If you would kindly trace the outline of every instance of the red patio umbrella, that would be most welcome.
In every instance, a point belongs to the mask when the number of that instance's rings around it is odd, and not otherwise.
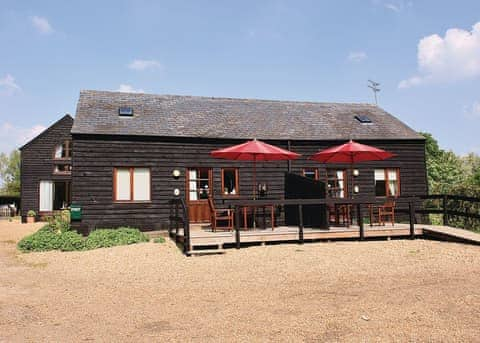
[[[324,163],[350,163],[352,171],[354,163],[366,161],[384,160],[395,156],[395,154],[371,146],[358,143],[351,140],[344,144],[326,149],[318,152],[309,158],[309,159]]]
[[[253,196],[255,200],[256,176],[256,161],[269,161],[290,160],[298,158],[300,155],[296,153],[286,150],[280,148],[255,139],[241,144],[222,149],[216,150],[211,152],[210,155],[216,158],[220,158],[232,160],[253,161],[254,180],[253,181]]]

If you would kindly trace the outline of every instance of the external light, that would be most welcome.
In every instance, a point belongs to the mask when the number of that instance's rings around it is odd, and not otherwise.
[[[353,176],[357,177],[358,175],[359,177],[359,170],[358,169],[354,169],[353,172]]]
[[[175,168],[172,172],[172,174],[173,178],[177,179],[179,178],[181,174],[180,170],[176,169]]]
[[[175,196],[179,196],[180,194],[180,190],[177,188],[175,188],[173,192]]]

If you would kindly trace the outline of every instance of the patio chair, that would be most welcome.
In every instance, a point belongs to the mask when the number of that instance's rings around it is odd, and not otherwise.
[[[394,226],[395,218],[395,201],[390,199],[389,199],[382,205],[378,207],[378,212],[379,224],[381,225],[385,225],[385,218],[390,218],[392,226]]]
[[[383,205],[373,206],[375,205],[369,205],[370,219],[370,226],[372,226],[375,218],[375,206],[377,210],[378,225],[385,225],[386,219],[390,219],[392,226],[394,226],[395,218],[395,208],[396,204],[394,199],[387,199]]]
[[[214,203],[213,198],[209,195],[208,201],[210,213],[210,217],[212,229],[213,232],[216,232],[217,229],[227,230],[229,231],[233,230],[234,222],[234,211],[231,209],[216,209]]]

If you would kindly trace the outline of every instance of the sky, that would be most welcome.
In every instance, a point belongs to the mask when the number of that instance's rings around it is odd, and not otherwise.
[[[380,0],[322,1],[251,0],[235,1],[20,1],[0,0],[0,152],[8,152],[26,142],[67,113],[74,114],[80,90],[85,89],[130,91],[148,93],[329,102],[349,102],[374,103],[373,92],[366,86],[369,79],[380,83],[379,105],[416,130],[431,132],[442,147],[463,155],[469,152],[480,153],[480,26],[480,1]]]

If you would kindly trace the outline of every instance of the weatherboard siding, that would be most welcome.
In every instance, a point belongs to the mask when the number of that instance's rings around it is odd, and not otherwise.
[[[73,124],[73,117],[66,115],[34,139],[21,148],[21,209],[22,219],[25,220],[26,213],[30,210],[34,210],[38,215],[39,209],[39,182],[51,180],[53,181],[68,180],[72,179],[70,175],[66,175],[54,174],[54,161],[53,159],[55,146],[71,138],[70,132]]]
[[[179,188],[184,197],[186,184],[185,175],[187,167],[208,167],[213,169],[213,185],[214,195],[217,206],[221,207],[224,199],[227,205],[229,198],[221,196],[221,168],[230,167],[239,167],[239,192],[242,197],[251,195],[253,186],[252,163],[214,159],[209,156],[210,151],[242,142],[244,140],[144,137],[122,136],[74,135],[72,167],[72,202],[82,206],[83,216],[82,221],[73,225],[79,230],[85,232],[102,227],[134,226],[144,230],[165,229],[168,222],[169,210],[168,201],[173,197],[173,188]],[[360,186],[361,194],[374,196],[373,168],[400,167],[402,195],[426,194],[424,140],[400,140],[398,141],[361,141],[390,151],[399,155],[391,160],[372,163],[366,163],[356,166],[360,173],[355,182]],[[122,167],[149,167],[151,171],[151,201],[147,203],[114,203],[113,198],[113,168]],[[266,182],[268,186],[268,197],[281,198],[284,194],[284,173],[288,171],[288,161],[257,163],[257,182]],[[291,150],[303,155],[300,159],[291,162],[291,171],[300,175],[304,167],[319,167],[321,180],[325,172],[322,165],[308,160],[307,157],[320,150],[345,141],[291,141]],[[171,175],[174,168],[182,171],[181,177],[176,181]],[[287,141],[267,141],[282,148],[287,148]],[[328,165],[333,168],[338,166]]]

